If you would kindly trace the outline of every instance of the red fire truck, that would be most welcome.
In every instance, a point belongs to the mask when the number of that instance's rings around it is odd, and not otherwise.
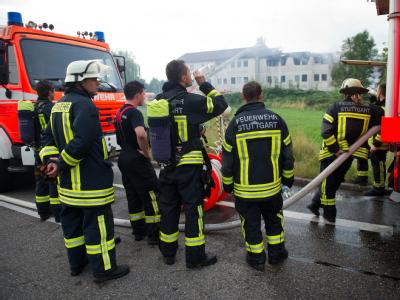
[[[122,70],[123,65],[120,66],[110,52],[109,45],[104,42],[104,32],[97,32],[93,34],[85,32],[76,37],[50,32],[54,27],[45,23],[38,25],[31,21],[27,25],[23,25],[21,13],[10,12],[8,16],[8,24],[0,27],[0,192],[7,190],[10,186],[12,172],[24,172],[31,171],[34,164],[34,158],[32,149],[22,143],[19,134],[17,110],[17,101],[22,100],[36,100],[35,86],[39,80],[47,79],[54,84],[56,91],[55,96],[57,101],[63,94],[63,83],[67,66],[71,62],[77,60],[88,60],[97,59],[111,68],[112,72],[100,81],[99,92],[94,101],[99,110],[101,124],[107,143],[108,150],[118,149],[112,120],[116,110],[121,106],[124,98],[121,78],[118,69]]]

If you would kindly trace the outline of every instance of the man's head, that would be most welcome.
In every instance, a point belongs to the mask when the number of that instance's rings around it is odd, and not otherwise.
[[[245,101],[246,102],[251,102],[260,101],[262,98],[262,90],[261,86],[258,82],[254,81],[250,81],[243,86],[242,93],[243,98]]]
[[[187,87],[191,86],[192,84],[192,80],[190,70],[186,63],[182,60],[173,60],[167,64],[166,69],[166,74],[168,81],[176,82],[181,84],[182,86]]]
[[[39,99],[46,99],[50,100],[50,101],[54,99],[54,87],[49,81],[45,80],[40,80],[36,85],[36,89],[38,96]]]
[[[380,84],[377,89],[376,95],[379,100],[381,100],[385,99],[386,95],[386,84],[382,83],[384,84]]]
[[[362,103],[362,99],[361,95],[367,93],[368,89],[364,88],[360,80],[352,78],[348,78],[344,80],[340,89],[339,92],[347,96],[351,97],[352,100],[357,103]]]
[[[129,82],[125,85],[124,90],[125,97],[127,101],[132,101],[138,106],[142,106],[144,102],[145,96],[144,86],[141,82],[137,81],[133,81]]]

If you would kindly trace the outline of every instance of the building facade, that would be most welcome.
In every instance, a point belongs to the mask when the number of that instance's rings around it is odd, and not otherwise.
[[[332,85],[331,72],[333,65],[337,60],[333,53],[322,53],[300,52],[285,53],[277,49],[269,48],[263,44],[259,44],[254,47],[222,50],[191,53],[185,54],[181,57],[189,66],[192,71],[205,67],[207,79],[217,88],[222,91],[229,92],[236,92],[241,91],[243,84],[252,80],[256,80],[266,87],[297,88],[305,90],[311,89],[327,91],[332,89]]]

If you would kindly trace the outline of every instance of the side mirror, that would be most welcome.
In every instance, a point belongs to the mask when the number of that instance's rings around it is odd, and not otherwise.
[[[6,52],[7,54],[7,43],[4,41],[0,40],[0,85],[5,85],[9,83],[9,70],[7,58]]]
[[[125,83],[126,83],[126,75],[125,77],[126,66],[125,57],[123,56],[118,56],[114,55],[114,58],[119,72]]]

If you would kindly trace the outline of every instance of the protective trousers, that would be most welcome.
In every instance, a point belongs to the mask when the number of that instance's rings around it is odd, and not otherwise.
[[[199,263],[205,259],[205,242],[203,218],[204,185],[202,181],[202,165],[183,165],[175,168],[165,169],[160,172],[160,207],[161,213],[160,236],[160,251],[166,257],[175,257],[178,247],[178,242],[179,232],[178,227],[181,209],[182,204],[185,214],[185,232],[186,262],[195,264]]]
[[[114,225],[111,205],[92,207],[76,207],[63,205],[61,216],[61,222],[64,235],[64,240],[67,251],[69,262],[71,269],[82,267],[89,261],[94,274],[99,274],[116,267],[116,259],[114,237]]]
[[[159,233],[160,213],[158,203],[158,180],[155,172],[149,160],[142,156],[133,156],[128,152],[122,151],[118,161],[118,165],[122,175],[122,179],[125,190],[128,203],[128,209],[129,217],[134,235],[145,236],[147,235],[150,239],[158,239]]]
[[[373,187],[377,189],[384,189],[385,187],[386,175],[386,159],[387,151],[385,150],[378,150],[375,152],[371,152],[370,155],[371,163],[373,171],[374,180]]]
[[[367,184],[368,180],[368,159],[357,157],[356,156],[357,166],[357,176],[360,178],[366,178],[364,179]]]
[[[282,209],[282,204],[283,202],[280,194],[262,202],[252,202],[248,200],[235,199],[235,207],[240,216],[242,231],[244,237],[246,249],[249,257],[257,264],[264,264],[266,259],[264,243],[261,227],[261,217],[264,219],[268,254],[270,256],[278,256],[284,248],[284,219]]]
[[[354,157],[349,157],[346,161],[341,164],[333,173],[323,180],[319,189],[317,193],[314,194],[312,201],[314,206],[322,207],[324,210],[324,215],[331,217],[336,217],[336,193],[344,179],[347,172],[351,166]],[[330,164],[334,162],[336,156],[333,156],[320,161],[320,172],[327,168]]]

